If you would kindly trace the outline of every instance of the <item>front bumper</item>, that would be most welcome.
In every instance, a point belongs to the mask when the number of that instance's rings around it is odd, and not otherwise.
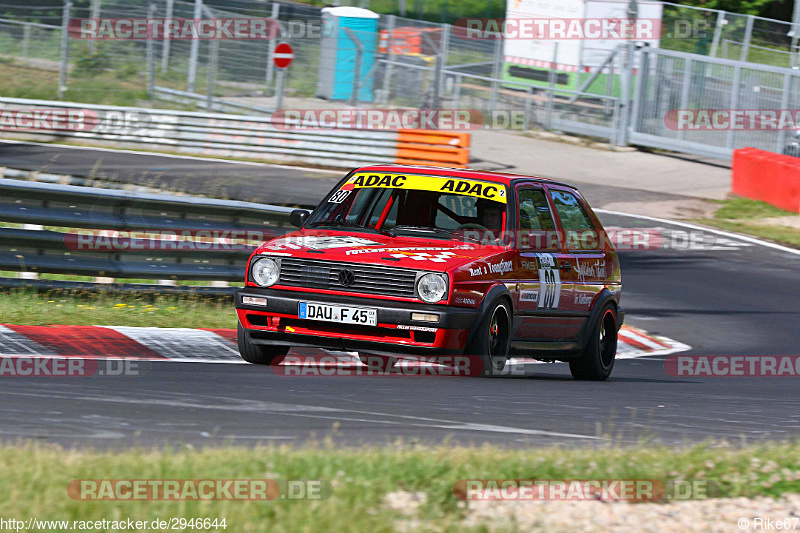
[[[276,345],[307,346],[346,351],[361,351],[373,354],[390,355],[448,355],[461,353],[477,317],[477,310],[445,306],[338,295],[330,295],[308,292],[248,287],[236,292],[236,307],[239,319],[254,344]],[[377,326],[360,326],[303,319],[298,318],[299,302],[312,302],[326,304],[377,308]],[[412,320],[412,313],[438,314],[438,323]],[[243,305],[242,300],[245,296],[266,298],[267,306]]]

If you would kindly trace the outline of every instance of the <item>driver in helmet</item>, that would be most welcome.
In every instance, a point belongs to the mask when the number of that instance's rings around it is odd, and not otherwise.
[[[498,240],[502,232],[504,205],[495,201],[484,199],[479,199],[476,203],[479,224],[489,230],[493,234],[485,236],[490,240]]]

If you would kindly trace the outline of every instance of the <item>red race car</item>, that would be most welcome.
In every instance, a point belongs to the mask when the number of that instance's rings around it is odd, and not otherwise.
[[[269,364],[282,358],[291,347],[306,346],[358,352],[361,358],[377,356],[394,362],[401,355],[446,356],[469,354],[481,363],[480,375],[500,375],[509,356],[568,361],[575,379],[606,380],[614,366],[618,331],[625,315],[620,308],[621,278],[617,254],[592,210],[574,187],[542,178],[470,170],[384,165],[359,168],[348,174],[313,211],[294,210],[290,222],[301,229],[262,244],[249,258],[245,287],[236,294],[239,352],[247,362]]]

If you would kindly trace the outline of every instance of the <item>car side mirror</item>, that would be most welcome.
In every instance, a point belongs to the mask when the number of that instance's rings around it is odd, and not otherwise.
[[[296,226],[294,227],[302,228],[308,218],[310,214],[309,211],[301,209],[296,209],[291,211],[289,219],[291,225]]]

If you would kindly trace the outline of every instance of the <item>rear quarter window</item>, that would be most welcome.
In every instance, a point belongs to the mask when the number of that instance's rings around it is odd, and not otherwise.
[[[573,250],[596,251],[601,249],[599,234],[590,218],[576,195],[567,191],[549,189],[554,206],[562,225],[567,249]]]

